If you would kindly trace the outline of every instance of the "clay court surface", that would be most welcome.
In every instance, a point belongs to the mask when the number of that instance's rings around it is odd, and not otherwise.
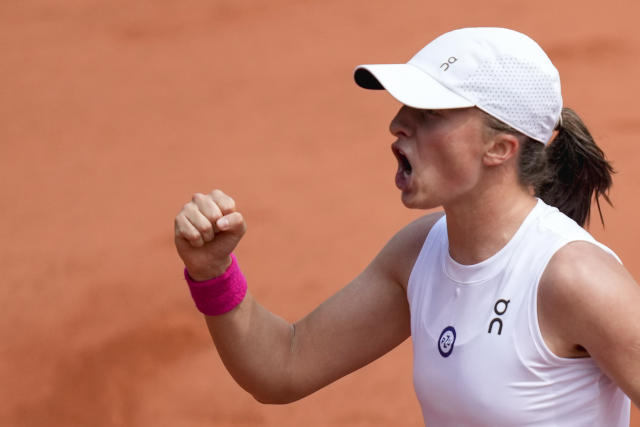
[[[2,285],[0,289],[0,426],[420,426],[423,420],[412,388],[410,341],[358,372],[295,404],[264,407],[233,383],[214,351],[202,317],[194,308],[182,278],[182,266],[173,248],[173,217],[194,192],[222,188],[236,198],[250,228],[237,253],[253,294],[267,307],[292,321],[302,316],[356,275],[395,231],[421,213],[404,210],[394,185],[395,163],[386,126],[399,105],[386,94],[361,90],[352,83],[352,69],[359,63],[405,61],[435,35],[462,26],[508,26],[531,35],[549,52],[563,79],[565,104],[579,111],[618,170],[612,195],[615,208],[605,207],[606,230],[594,218],[591,233],[616,250],[636,279],[640,278],[640,230],[637,220],[640,150],[639,93],[640,33],[637,29],[640,2],[551,1],[525,2],[502,0],[431,2],[425,1],[278,1],[222,0],[207,1],[5,0],[0,5],[0,226]],[[634,408],[631,425],[640,426],[640,416]]]

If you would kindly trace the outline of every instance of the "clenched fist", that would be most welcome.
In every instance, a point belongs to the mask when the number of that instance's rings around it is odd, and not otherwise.
[[[214,190],[208,194],[196,193],[190,202],[186,203],[175,219],[175,244],[179,255],[183,261],[191,277],[197,281],[203,281],[221,275],[231,263],[230,255],[246,231],[246,224],[241,214],[236,211],[235,201],[220,190]]]

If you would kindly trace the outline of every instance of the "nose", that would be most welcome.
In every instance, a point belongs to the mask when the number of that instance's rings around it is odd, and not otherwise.
[[[389,130],[392,135],[399,139],[406,138],[410,137],[413,132],[411,122],[411,108],[406,106],[402,106],[398,112],[392,120],[389,126]]]

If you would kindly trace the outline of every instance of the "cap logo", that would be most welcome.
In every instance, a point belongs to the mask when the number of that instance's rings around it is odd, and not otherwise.
[[[457,58],[452,56],[453,57],[449,57],[447,61],[441,64],[440,67],[443,71],[447,71],[449,68],[449,66],[457,61]]]

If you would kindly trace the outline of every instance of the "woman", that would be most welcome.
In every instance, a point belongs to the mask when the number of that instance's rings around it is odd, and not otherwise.
[[[396,180],[405,207],[423,209],[441,206],[445,212],[426,215],[398,232],[358,277],[300,321],[290,324],[261,307],[246,290],[246,283],[231,253],[245,232],[245,224],[232,199],[220,191],[195,195],[175,218],[176,244],[193,297],[203,313],[220,356],[234,379],[260,402],[281,403],[297,400],[383,355],[411,335],[414,343],[414,383],[425,421],[434,426],[490,425],[628,426],[630,399],[640,405],[640,322],[634,308],[640,305],[640,290],[612,251],[596,241],[581,227],[588,220],[592,198],[605,197],[611,182],[612,169],[576,114],[562,106],[559,75],[547,56],[533,40],[515,31],[496,28],[467,28],[446,33],[427,45],[406,64],[367,65],[356,68],[355,79],[362,88],[385,89],[403,104],[389,127],[396,140],[391,147],[398,161]]]

